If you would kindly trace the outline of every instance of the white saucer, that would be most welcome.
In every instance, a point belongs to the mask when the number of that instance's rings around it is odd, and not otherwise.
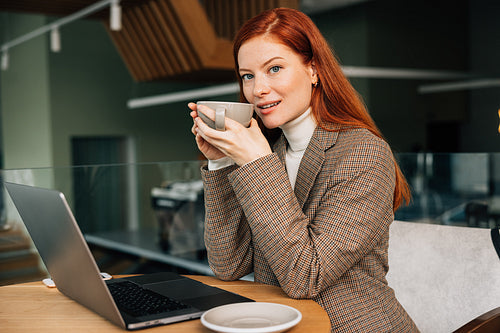
[[[302,318],[301,312],[289,306],[274,303],[256,302],[245,302],[220,306],[207,311],[201,316],[201,323],[206,327],[214,331],[224,333],[261,333],[282,332],[296,325]]]

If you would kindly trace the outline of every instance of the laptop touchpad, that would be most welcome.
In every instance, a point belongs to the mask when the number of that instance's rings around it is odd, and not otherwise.
[[[196,297],[215,295],[221,292],[218,288],[211,287],[193,280],[185,279],[170,281],[144,285],[144,287],[160,294],[179,300],[188,299]]]

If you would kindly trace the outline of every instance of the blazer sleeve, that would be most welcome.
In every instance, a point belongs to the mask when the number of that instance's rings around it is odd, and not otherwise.
[[[252,272],[253,270],[253,248],[251,231],[240,205],[228,180],[228,174],[236,168],[236,165],[218,170],[210,171],[204,168],[202,170],[202,178],[204,183],[205,219],[204,239],[208,257],[209,264],[212,270],[217,277],[223,280],[236,280]]]
[[[331,286],[347,271],[360,262],[371,251],[386,233],[393,218],[394,165],[392,153],[386,143],[377,139],[355,144],[342,152],[336,151],[327,152],[322,166],[308,199],[307,215],[304,213],[290,185],[285,168],[275,153],[250,163],[233,171],[228,177],[237,199],[242,207],[253,236],[253,246],[262,252],[283,289],[292,298],[312,298]]]

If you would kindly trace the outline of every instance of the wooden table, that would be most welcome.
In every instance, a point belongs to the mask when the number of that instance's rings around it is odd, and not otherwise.
[[[123,330],[105,319],[63,295],[54,288],[48,288],[40,281],[0,287],[0,332],[7,332],[123,332]],[[279,287],[266,285],[248,281],[237,281],[225,282],[209,276],[188,276],[194,279],[250,298],[257,301],[278,303],[291,306],[299,310],[303,317],[300,323],[287,332],[293,333],[300,332],[330,332],[330,324],[327,314],[317,303],[311,300],[297,300],[289,298]],[[204,332],[212,332],[205,328],[198,319],[174,324],[146,329],[144,332]]]

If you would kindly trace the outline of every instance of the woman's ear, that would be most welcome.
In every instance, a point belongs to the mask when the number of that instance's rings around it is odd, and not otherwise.
[[[312,61],[310,65],[311,77],[311,81],[313,85],[317,85],[317,84],[319,80],[316,68],[314,61]]]

